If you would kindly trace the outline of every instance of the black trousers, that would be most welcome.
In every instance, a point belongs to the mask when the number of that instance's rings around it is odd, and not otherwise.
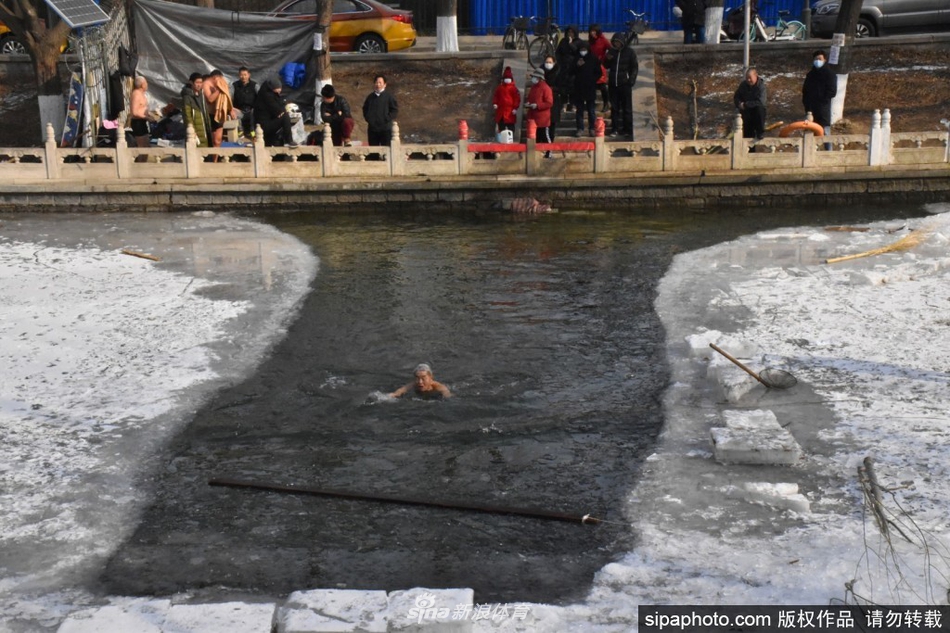
[[[610,90],[611,104],[611,122],[612,132],[622,135],[630,135],[632,139],[633,130],[632,87],[629,85],[611,86]]]
[[[741,111],[741,115],[743,126],[743,138],[752,138],[759,139],[764,137],[766,113],[766,108],[762,106],[757,107],[746,108]]]
[[[373,146],[390,146],[391,144],[392,134],[391,129],[387,129],[379,130],[381,129],[368,128],[368,145]]]
[[[292,139],[292,125],[289,116],[284,115],[274,119],[258,122],[262,129],[264,136],[264,141],[266,146],[274,146],[291,143]]]

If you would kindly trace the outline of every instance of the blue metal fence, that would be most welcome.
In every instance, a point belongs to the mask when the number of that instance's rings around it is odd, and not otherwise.
[[[591,23],[599,23],[607,34],[622,29],[629,17],[626,9],[631,8],[639,13],[646,12],[652,30],[676,30],[681,27],[672,10],[674,5],[673,0],[510,0],[504,3],[493,0],[471,0],[470,28],[473,34],[502,34],[514,15],[544,17],[553,13],[562,29],[568,24],[579,25],[582,33]],[[774,24],[779,10],[790,10],[790,19],[800,19],[804,0],[776,0],[767,2],[759,1],[760,12],[767,24]],[[742,0],[726,0],[726,11],[742,4]]]

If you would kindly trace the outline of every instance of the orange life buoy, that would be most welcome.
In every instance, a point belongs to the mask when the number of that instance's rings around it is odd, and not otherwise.
[[[798,130],[804,130],[813,132],[815,136],[824,136],[824,129],[816,123],[811,121],[797,121],[799,122],[794,122],[784,127],[780,130],[779,136],[783,138],[789,136],[794,132]]]

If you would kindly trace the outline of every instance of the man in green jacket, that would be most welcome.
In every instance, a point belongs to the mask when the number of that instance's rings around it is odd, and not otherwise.
[[[210,147],[209,133],[211,129],[210,120],[202,90],[203,86],[203,75],[196,72],[191,75],[187,84],[182,88],[181,95],[183,103],[182,110],[185,126],[191,125],[194,129],[198,147]]]

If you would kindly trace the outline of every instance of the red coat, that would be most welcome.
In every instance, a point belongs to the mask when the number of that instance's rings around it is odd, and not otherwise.
[[[590,52],[596,56],[600,61],[603,64],[606,58],[607,51],[611,49],[610,41],[602,34],[601,35],[589,41]]]
[[[533,103],[537,104],[537,108],[526,109],[526,115],[529,120],[535,120],[537,127],[549,127],[551,124],[551,112],[553,105],[553,91],[547,83],[542,80],[538,84],[531,86],[525,102],[529,104]]]
[[[520,92],[513,82],[508,84],[501,83],[496,87],[493,98],[493,105],[498,106],[494,111],[494,119],[495,123],[515,124],[516,120],[516,112],[521,103],[521,97]]]

